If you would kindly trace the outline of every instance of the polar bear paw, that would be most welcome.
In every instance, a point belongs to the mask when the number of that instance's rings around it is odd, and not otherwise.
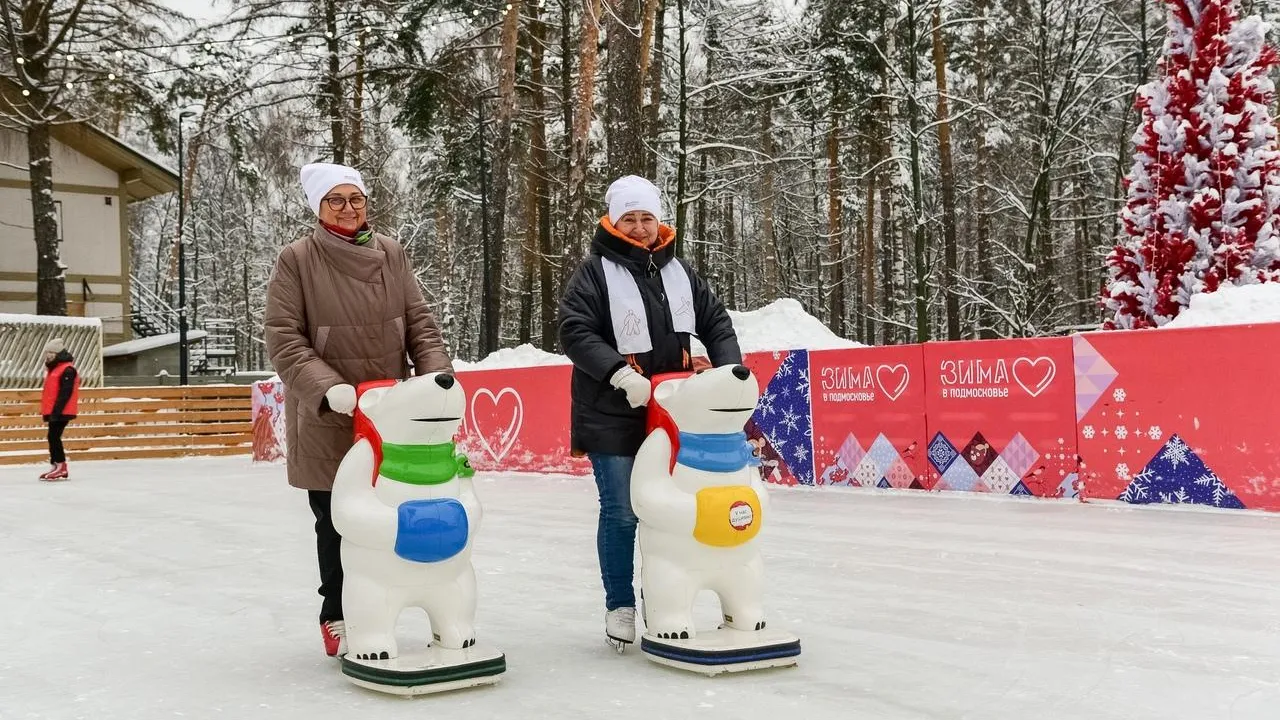
[[[387,651],[379,651],[381,652],[359,653],[355,654],[354,657],[359,660],[385,660],[390,659],[390,653]]]
[[[676,640],[676,639],[685,640],[689,639],[689,633],[686,629],[678,632],[664,632],[656,633],[656,636],[661,639]]]

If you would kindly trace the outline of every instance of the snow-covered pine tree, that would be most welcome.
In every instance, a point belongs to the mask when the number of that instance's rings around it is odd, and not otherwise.
[[[1268,26],[1257,17],[1239,18],[1235,0],[1169,0],[1168,36],[1158,78],[1141,89],[1136,102],[1143,119],[1134,136],[1135,162],[1125,182],[1128,195],[1117,245],[1108,258],[1109,278],[1102,291],[1102,303],[1111,315],[1104,324],[1109,330],[1161,326],[1179,314],[1195,293],[1216,291],[1223,283],[1240,285],[1280,280],[1280,229],[1277,225],[1277,210],[1280,205],[1280,155],[1270,109],[1275,90],[1267,72],[1277,61],[1276,51],[1264,41]]]

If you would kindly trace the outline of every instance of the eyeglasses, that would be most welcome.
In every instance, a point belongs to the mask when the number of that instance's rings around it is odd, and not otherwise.
[[[367,201],[367,197],[362,195],[357,195],[349,198],[338,196],[333,196],[325,197],[324,200],[333,211],[340,211],[349,203],[352,209],[358,210],[365,208]]]

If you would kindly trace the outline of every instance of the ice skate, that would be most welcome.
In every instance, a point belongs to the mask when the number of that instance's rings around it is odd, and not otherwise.
[[[605,618],[607,642],[620,654],[625,651],[626,646],[635,642],[635,608],[629,607],[624,607],[608,611]]]
[[[69,479],[69,471],[65,462],[61,462],[53,465],[49,470],[39,476],[39,479],[43,481],[59,481]]]
[[[321,623],[321,628],[326,654],[331,657],[339,657],[345,654],[346,650],[345,643],[345,622],[340,620]]]

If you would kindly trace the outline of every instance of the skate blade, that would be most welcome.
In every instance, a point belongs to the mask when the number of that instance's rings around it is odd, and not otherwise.
[[[423,695],[495,683],[506,670],[505,655],[497,650],[480,646],[462,649],[446,649],[432,646],[424,652],[407,653],[395,659],[381,660],[358,660],[349,655],[342,656],[342,671],[349,681],[358,686],[384,693],[407,696]]]
[[[707,675],[755,670],[796,665],[800,654],[800,640],[790,633],[770,628],[752,632],[721,628],[716,630],[698,632],[694,638],[683,640],[662,639],[646,634],[641,640],[641,649],[648,659],[659,664]]]

